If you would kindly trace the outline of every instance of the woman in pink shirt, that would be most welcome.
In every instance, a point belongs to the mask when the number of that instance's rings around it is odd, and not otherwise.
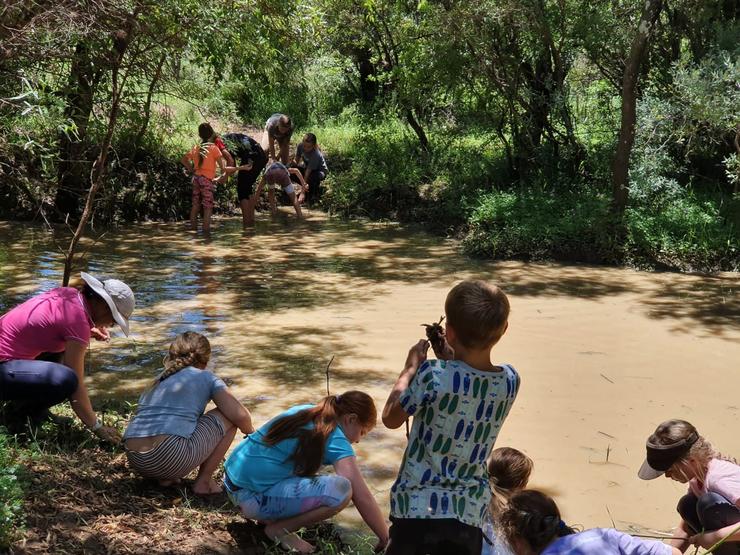
[[[0,400],[10,401],[14,416],[27,417],[38,423],[49,416],[48,408],[69,399],[76,414],[84,424],[101,438],[114,442],[120,439],[114,428],[103,426],[92,408],[84,381],[84,359],[91,337],[109,339],[107,328],[116,323],[120,326],[125,335],[129,334],[129,320],[135,304],[133,292],[125,283],[114,279],[101,281],[82,271],[81,276],[85,283],[81,290],[69,287],[61,287],[35,296],[0,317]]]
[[[713,552],[722,555],[737,555],[740,550],[740,468],[735,460],[720,454],[706,439],[699,435],[695,427],[682,419],[662,422],[646,442],[647,457],[638,474],[641,479],[651,480],[664,474],[667,478],[689,485],[689,491],[678,503],[677,509],[682,519],[674,535],[673,544],[683,552],[692,544],[708,549],[727,536],[727,542]]]

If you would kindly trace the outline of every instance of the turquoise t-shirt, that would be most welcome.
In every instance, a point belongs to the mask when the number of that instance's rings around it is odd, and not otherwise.
[[[241,442],[230,455],[226,461],[225,468],[229,478],[236,486],[259,493],[288,478],[296,476],[292,456],[297,446],[298,440],[293,438],[284,440],[272,446],[263,443],[263,439],[275,421],[285,416],[291,415],[302,410],[313,408],[314,405],[298,405],[285,411],[269,421]],[[355,456],[352,446],[338,425],[327,440],[323,460],[323,465],[329,465],[347,457]],[[309,424],[306,428],[311,429],[314,424]]]
[[[502,425],[516,397],[520,382],[518,373],[509,365],[502,365],[502,371],[488,372],[475,369],[460,361],[429,360],[422,364],[407,389],[401,394],[400,403],[407,414],[414,416],[408,443],[397,479],[391,489],[391,516],[398,518],[453,518],[472,526],[481,527],[491,496],[486,465],[486,459],[492,448]]]

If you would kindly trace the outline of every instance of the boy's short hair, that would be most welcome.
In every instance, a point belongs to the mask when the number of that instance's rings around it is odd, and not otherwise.
[[[479,280],[466,280],[456,285],[448,294],[445,303],[445,311],[448,323],[452,327],[463,346],[474,349],[481,349],[489,347],[495,344],[505,332],[510,310],[510,306],[507,296],[498,286],[491,285]]]
[[[317,138],[315,134],[309,132],[304,135],[303,140],[312,144],[316,144],[317,142]]]

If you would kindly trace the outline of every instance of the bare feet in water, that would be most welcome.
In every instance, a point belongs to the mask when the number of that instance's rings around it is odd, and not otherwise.
[[[271,524],[264,529],[265,534],[271,539],[280,543],[284,547],[292,551],[295,551],[299,553],[313,553],[315,550],[314,546],[302,539],[294,533],[290,532],[285,532],[279,525]]]
[[[218,483],[211,478],[210,479],[199,481],[196,480],[193,484],[191,488],[193,492],[197,495],[209,495],[221,493],[223,491],[223,487]]]

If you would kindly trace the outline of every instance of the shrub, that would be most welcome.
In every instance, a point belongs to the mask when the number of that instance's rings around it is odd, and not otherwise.
[[[471,255],[495,258],[552,259],[576,260],[590,262],[618,262],[619,252],[614,237],[608,197],[591,191],[553,192],[535,188],[523,191],[494,191],[481,196],[469,219],[469,228],[463,242],[464,250]]]

